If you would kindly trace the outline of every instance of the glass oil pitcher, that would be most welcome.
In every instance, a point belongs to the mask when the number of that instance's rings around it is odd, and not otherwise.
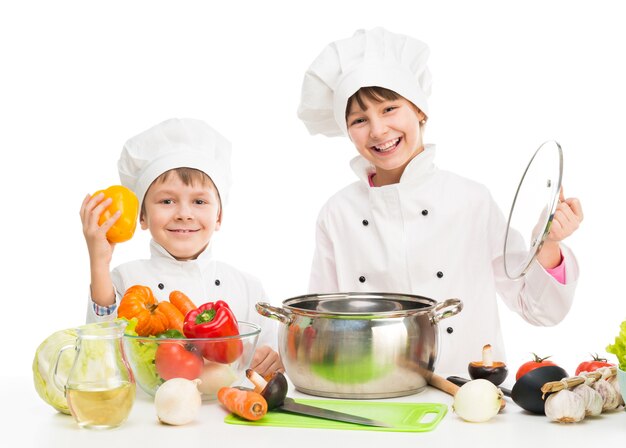
[[[113,321],[85,325],[77,328],[78,337],[75,345],[70,345],[62,348],[55,364],[53,377],[57,387],[64,391],[72,415],[80,427],[98,429],[114,428],[125,422],[132,408],[135,397],[135,382],[124,353],[122,342],[126,321]],[[60,384],[57,376],[58,362],[63,350],[76,348],[76,357],[65,384]]]

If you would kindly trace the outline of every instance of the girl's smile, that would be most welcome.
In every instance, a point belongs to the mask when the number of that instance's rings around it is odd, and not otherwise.
[[[382,154],[389,154],[397,148],[401,140],[401,136],[400,138],[393,139],[386,142],[382,144],[372,146],[371,148],[375,151]]]

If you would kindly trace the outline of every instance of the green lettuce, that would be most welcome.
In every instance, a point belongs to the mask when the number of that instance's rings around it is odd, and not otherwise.
[[[626,321],[621,323],[619,335],[615,337],[615,341],[614,344],[611,344],[606,347],[606,351],[609,353],[615,354],[618,360],[619,366],[620,369],[626,371]]]
[[[156,352],[158,344],[152,341],[146,341],[146,339],[157,339],[153,336],[144,339],[124,338],[125,344],[125,349],[137,382],[147,394],[153,395],[157,387],[165,381],[159,375],[156,370],[155,361]],[[125,335],[138,336],[135,330],[138,322],[137,318],[128,319],[128,324],[125,330]]]

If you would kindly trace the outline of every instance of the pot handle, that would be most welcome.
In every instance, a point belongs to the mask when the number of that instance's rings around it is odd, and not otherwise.
[[[265,302],[258,302],[255,307],[258,313],[265,317],[275,319],[286,325],[290,325],[293,319],[290,312],[287,311],[282,308],[275,307]]]
[[[459,313],[463,309],[463,305],[462,301],[456,298],[451,298],[437,304],[433,310],[434,314],[431,319],[432,323],[436,324],[443,319],[451,317]]]

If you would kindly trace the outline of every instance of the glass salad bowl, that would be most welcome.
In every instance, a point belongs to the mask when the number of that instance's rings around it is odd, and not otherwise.
[[[124,349],[136,381],[140,388],[148,394],[154,396],[158,388],[168,379],[180,377],[192,380],[198,378],[200,382],[198,388],[202,394],[203,402],[216,399],[218,390],[222,387],[242,384],[246,381],[245,372],[251,362],[257,345],[260,329],[257,324],[239,321],[239,335],[210,338],[171,338],[165,337],[124,335]]]

